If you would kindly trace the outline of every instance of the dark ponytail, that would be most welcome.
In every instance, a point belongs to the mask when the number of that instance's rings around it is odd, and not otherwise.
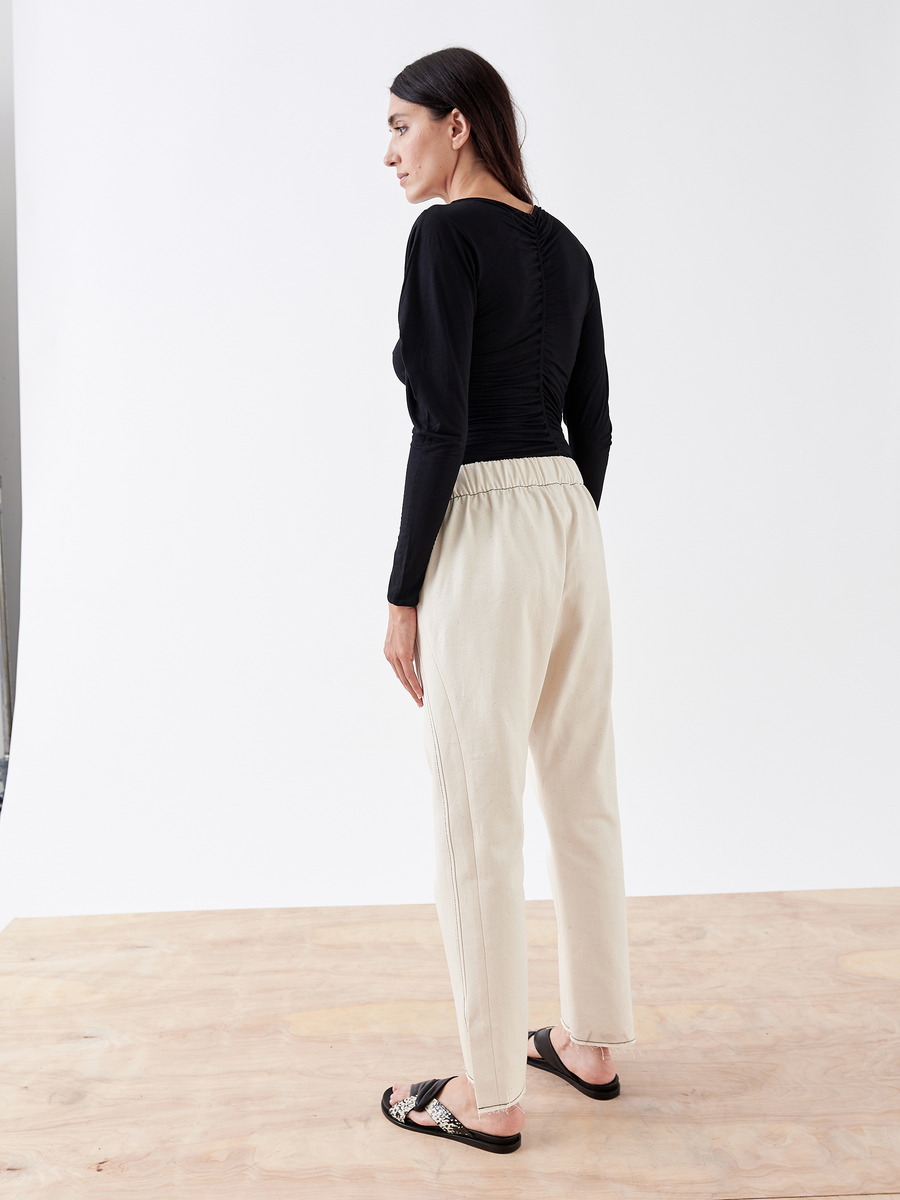
[[[506,84],[495,68],[474,51],[458,47],[451,47],[423,56],[404,68],[394,79],[390,90],[398,98],[429,108],[435,119],[443,119],[456,107],[468,119],[476,152],[486,167],[518,200],[532,204],[533,198],[525,174],[516,121],[514,103]]]

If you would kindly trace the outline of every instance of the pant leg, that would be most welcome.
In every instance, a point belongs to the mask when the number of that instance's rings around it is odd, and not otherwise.
[[[529,738],[549,659],[566,575],[566,532],[553,495],[565,485],[556,478],[561,468],[567,480],[577,468],[567,460],[554,469],[554,459],[523,459],[471,464],[464,468],[434,548],[418,606],[418,650],[425,695],[427,748],[433,775],[437,873],[435,895],[453,987],[464,1060],[480,1112],[491,1112],[514,1104],[524,1093],[528,1023],[522,808]]]
[[[596,509],[586,488],[566,490],[565,498],[574,510],[568,532],[566,577],[559,618],[531,734],[532,765],[535,788],[549,834],[548,862],[558,922],[561,1008],[562,1023],[576,1043],[615,1046],[634,1041],[624,886],[611,709],[612,657],[609,601],[603,545]]]

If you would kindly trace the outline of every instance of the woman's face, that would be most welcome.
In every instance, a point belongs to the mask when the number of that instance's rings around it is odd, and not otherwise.
[[[383,162],[395,170],[409,202],[418,203],[436,197],[447,199],[448,189],[459,160],[458,152],[468,138],[468,124],[456,109],[441,120],[434,120],[427,108],[398,98],[390,94],[388,123],[391,132],[389,146]]]

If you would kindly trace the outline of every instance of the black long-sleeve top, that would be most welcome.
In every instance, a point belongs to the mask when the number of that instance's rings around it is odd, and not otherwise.
[[[393,352],[394,369],[406,387],[408,408],[414,427],[407,468],[399,534],[388,593],[390,603],[415,606],[428,564],[461,464],[484,460],[559,455],[573,457],[594,500],[599,505],[611,441],[606,357],[599,296],[589,253],[562,223],[538,206],[528,214],[498,200],[469,197],[423,210],[409,234],[399,309],[400,338]],[[564,419],[569,441],[560,426]]]

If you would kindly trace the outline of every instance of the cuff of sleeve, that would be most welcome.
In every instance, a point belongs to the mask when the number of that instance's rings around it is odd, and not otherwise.
[[[389,591],[387,597],[389,603],[399,607],[417,607],[418,601],[418,595],[413,598],[408,596],[394,595]]]

